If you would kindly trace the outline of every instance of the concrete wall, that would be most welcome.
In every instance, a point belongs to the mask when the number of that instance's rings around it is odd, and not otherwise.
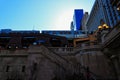
[[[61,78],[63,80],[65,79],[65,72],[61,65],[59,64],[55,61],[53,61],[57,59],[51,59],[50,55],[52,54],[52,53],[48,51],[47,53],[44,52],[43,52],[39,46],[35,47],[32,47],[27,50],[16,50],[12,51],[8,50],[0,50],[0,80],[14,79],[25,80],[51,80],[57,77],[57,78]],[[64,62],[61,58],[60,61]],[[46,56],[46,54],[49,54],[49,56]],[[51,55],[54,57],[55,57],[55,55]],[[23,70],[24,67],[24,72]],[[41,53],[42,51],[42,55]],[[45,53],[45,55],[43,54]]]
[[[15,51],[1,50],[0,55],[0,80],[15,79],[26,80],[26,70],[25,72],[27,61],[27,54],[23,52],[27,52],[25,51],[21,51],[17,52]]]
[[[88,67],[91,72],[92,72],[97,76],[103,79],[114,79],[114,75],[111,68],[108,63],[107,61],[108,61],[104,55],[100,50],[96,51],[97,50],[91,50],[87,51],[83,51],[76,55],[77,60],[81,63],[81,65],[87,68]]]
[[[0,52],[0,80],[5,80],[9,78],[12,79],[17,78],[21,80],[30,80],[28,79],[35,80],[51,80],[57,78],[55,77],[60,78],[63,80],[65,79],[65,75],[67,74],[72,75],[71,72],[81,72],[81,66],[76,64],[81,64],[83,68],[89,67],[90,71],[94,74],[98,76],[103,79],[114,79],[114,72],[111,68],[111,64],[107,64],[109,63],[109,61],[100,50],[101,49],[93,49],[98,47],[89,47],[83,48],[83,50],[78,51],[79,50],[77,49],[73,49],[76,50],[77,50],[77,54],[76,51],[75,52],[75,54],[69,54],[68,52],[68,55],[58,54],[57,55],[61,56],[61,58],[52,53],[50,52],[52,51],[48,51],[50,49],[39,48],[41,47],[39,46],[36,47],[30,47],[29,50],[14,50],[16,51],[2,50]],[[69,61],[70,64],[73,64],[71,65],[67,65],[68,63],[64,61],[66,60]],[[44,50],[48,50],[47,51],[47,53],[46,54]],[[65,71],[65,66],[68,71]],[[23,68],[25,68],[24,72],[23,69]],[[49,56],[45,56],[48,55],[49,53]],[[44,49],[42,50],[40,49]],[[68,68],[70,69],[67,69]]]

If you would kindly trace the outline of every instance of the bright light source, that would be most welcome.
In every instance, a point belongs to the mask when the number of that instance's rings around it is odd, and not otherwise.
[[[106,28],[109,28],[109,26],[106,26]]]
[[[73,19],[73,10],[67,10],[63,11],[60,11],[62,12],[58,14],[58,18],[57,16],[54,22],[58,25],[54,25],[57,26],[59,27],[56,27],[56,29],[61,30],[62,29],[67,30],[71,29],[69,28],[70,26],[70,24]]]
[[[103,27],[108,28],[110,27],[106,24],[103,24]]]
[[[98,29],[102,29],[102,26],[98,26]]]
[[[103,24],[103,26],[107,26],[107,24]]]
[[[120,9],[120,7],[117,7],[118,12]]]

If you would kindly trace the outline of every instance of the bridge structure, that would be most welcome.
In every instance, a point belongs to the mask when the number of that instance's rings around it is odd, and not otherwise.
[[[19,31],[15,31],[17,32],[14,31],[12,32],[6,33],[4,32],[0,32],[0,48],[5,49],[17,49],[28,48],[29,46],[29,45],[33,44],[37,45],[35,44],[39,45],[37,44],[43,44],[49,47],[52,46],[58,46],[56,47],[60,46],[58,47],[62,46],[66,46],[64,45],[67,44],[67,38],[53,35],[46,34],[42,34],[38,32],[30,31],[21,31],[23,32]],[[59,43],[61,44],[58,44]]]

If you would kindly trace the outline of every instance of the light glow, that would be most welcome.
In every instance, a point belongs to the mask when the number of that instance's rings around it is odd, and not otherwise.
[[[120,7],[118,7],[117,10],[120,10]]]
[[[102,27],[103,26],[98,26],[98,29],[101,29]]]
[[[58,15],[55,19],[55,22],[56,26],[55,24],[56,28],[56,29],[60,30],[64,29],[65,30],[70,30],[70,26],[71,22],[73,19],[73,10],[66,10],[68,11],[63,11],[60,13]]]

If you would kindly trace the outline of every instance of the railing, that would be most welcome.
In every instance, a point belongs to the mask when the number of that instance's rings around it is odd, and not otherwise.
[[[82,68],[83,69],[85,74],[87,73],[87,71],[85,67],[81,66],[80,62],[79,64],[72,64],[70,60],[69,62],[66,58],[64,58],[58,54],[58,55],[54,52],[50,54],[48,53],[49,54],[43,53],[47,55],[46,56],[50,58],[54,61],[54,60],[58,62],[55,63],[58,63],[66,69],[65,73],[68,75],[69,75],[73,76],[75,72],[76,75],[79,75],[74,77],[78,77],[82,79],[83,77],[85,80],[84,76],[85,78],[85,75],[81,75],[83,74],[83,72],[81,73]],[[64,52],[68,51],[66,52],[72,52],[72,53],[77,51],[81,49],[77,48],[71,48],[73,47],[66,48],[62,47],[61,49],[57,47],[58,48],[47,48],[50,49],[50,52],[54,50],[55,52],[55,49],[57,53],[59,49],[61,51],[62,49],[62,52],[66,51]],[[101,76],[99,76],[95,74],[90,71],[89,72],[92,76],[93,80],[100,79]],[[45,53],[47,50],[48,49],[45,50],[44,48]],[[80,76],[82,77],[79,77]]]
[[[0,50],[0,57],[27,57],[28,55],[26,50],[17,50],[13,51],[7,50]]]
[[[70,71],[72,73],[77,72],[77,71],[81,65],[80,63],[78,66],[79,67],[74,67],[74,63],[73,65],[70,61],[58,54],[55,53],[62,53],[60,52],[65,53],[65,52],[70,53],[74,53],[74,54],[78,51],[83,50],[96,48],[100,48],[100,46],[98,45],[94,45],[92,46],[87,46],[86,48],[86,46],[82,48],[77,48],[69,47],[65,48],[67,47],[60,47],[54,48],[56,47],[52,48],[54,47],[47,48],[43,46],[36,46],[30,47],[30,51],[27,51],[32,53],[35,54],[33,53],[38,53],[42,55],[47,58],[54,63],[55,63],[66,70],[67,71],[68,71],[70,75]],[[28,56],[26,55],[25,55],[21,52],[25,52],[21,50],[20,52],[19,51],[19,50],[15,53],[22,53],[21,54],[23,56]],[[11,57],[12,56],[16,54],[10,54]],[[97,76],[95,74],[91,73],[92,75]],[[8,53],[10,52],[6,50],[8,55],[9,55]],[[86,70],[83,66],[83,68],[82,67],[80,69],[82,68],[83,69]],[[21,55],[19,54],[18,54],[19,57]],[[55,52],[52,52],[53,51]]]
[[[63,55],[61,54],[65,55],[66,53],[66,55],[71,54],[73,54],[81,50],[80,49],[80,48],[67,47],[49,47],[49,49],[56,53],[60,54]]]
[[[79,47],[73,48],[75,47],[49,47],[50,50],[58,54],[63,55],[76,55],[74,54],[78,53],[83,50],[87,50],[96,49],[96,50],[101,48],[101,45],[90,45],[92,46],[87,46]]]
[[[69,61],[64,58],[58,54],[55,53],[49,50],[50,49],[46,47],[41,45],[42,46],[30,46],[28,53],[31,54],[29,53],[33,54],[31,53],[35,54],[34,53],[43,55],[44,57],[48,59],[52,62],[65,69],[66,67],[67,65],[68,67]]]
[[[50,54],[48,53],[47,55],[49,58],[50,56],[53,61],[54,61],[54,60],[58,62],[56,63],[60,62],[58,63],[63,66],[63,67],[68,69],[69,71],[68,72],[71,72],[71,70],[74,75],[74,72],[80,75],[82,69],[84,72],[85,73],[87,73],[87,71],[86,67],[83,66],[82,67],[80,63],[76,64],[71,64],[71,62],[64,58],[60,55],[58,54],[57,56],[56,52],[59,52],[59,49],[61,52],[61,49],[63,53],[68,52],[73,52],[71,53],[78,51],[80,51],[80,48],[74,48],[70,47],[66,48],[62,47],[62,48],[59,47],[55,48],[51,47],[53,48],[49,47],[51,48],[47,48],[51,50],[49,51],[57,51]],[[93,80],[99,79],[102,77],[98,75],[97,75],[94,73],[90,71],[89,72],[92,76]],[[100,48],[100,46],[99,45],[95,45],[95,46],[85,48],[83,49],[94,48]],[[84,76],[86,75],[83,75],[80,77]],[[45,53],[47,50],[46,48]],[[67,60],[67,64],[66,62]],[[69,74],[71,73],[67,73]]]

